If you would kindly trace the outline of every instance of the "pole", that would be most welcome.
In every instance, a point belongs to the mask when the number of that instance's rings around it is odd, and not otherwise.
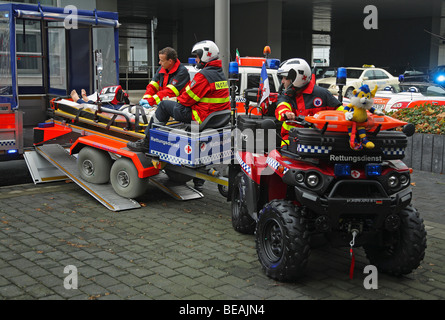
[[[152,78],[154,78],[155,74],[155,62],[154,45],[154,32],[157,27],[157,19],[158,18],[154,17],[153,18],[151,21],[151,38],[152,56]]]
[[[222,65],[224,73],[228,78],[228,73],[230,58],[230,0],[215,0],[215,42],[218,46],[220,51],[220,58],[222,61]]]

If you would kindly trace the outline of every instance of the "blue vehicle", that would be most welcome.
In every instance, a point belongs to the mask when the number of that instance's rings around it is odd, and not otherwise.
[[[7,159],[20,157],[24,152],[24,142],[25,128],[34,126],[47,119],[47,108],[51,99],[58,96],[66,96],[74,89],[78,91],[84,89],[90,92],[97,90],[97,84],[91,76],[94,72],[94,52],[103,52],[103,64],[106,68],[103,74],[102,85],[112,85],[119,83],[118,48],[118,14],[114,12],[75,10],[75,7],[60,8],[35,5],[9,3],[0,5],[0,157]]]

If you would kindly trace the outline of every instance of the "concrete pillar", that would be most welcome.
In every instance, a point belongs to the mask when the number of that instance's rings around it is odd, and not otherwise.
[[[271,56],[272,57],[281,59],[281,48],[282,16],[282,0],[267,0],[267,43],[271,48],[272,53]]]
[[[220,58],[222,61],[223,71],[228,78],[228,68],[230,60],[230,0],[215,0],[215,42],[219,48],[220,52]]]
[[[444,65],[445,63],[445,40],[437,38],[436,39],[432,39],[432,51],[434,50],[433,47],[433,42],[434,43],[438,44],[437,53],[437,58],[431,61],[430,62],[430,68],[432,68],[438,65]],[[442,37],[445,33],[445,2],[443,1],[442,0],[440,9],[441,15],[438,17],[433,17],[433,21],[432,26],[436,26],[437,34],[441,35]]]

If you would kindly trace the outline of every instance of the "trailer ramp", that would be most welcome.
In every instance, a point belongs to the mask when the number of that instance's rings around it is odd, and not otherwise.
[[[77,165],[77,161],[75,157],[70,155],[63,147],[57,144],[46,144],[48,145],[36,146],[35,148],[38,153],[55,166],[64,174],[71,179],[107,208],[112,211],[120,211],[139,208],[142,206],[138,202],[132,199],[124,198],[116,194],[111,184],[93,184],[85,181],[79,176]]]

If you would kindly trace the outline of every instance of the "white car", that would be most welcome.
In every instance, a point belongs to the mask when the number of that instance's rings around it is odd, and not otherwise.
[[[381,89],[389,85],[395,85],[399,83],[399,79],[395,77],[385,70],[380,68],[370,67],[364,67],[360,68],[356,67],[348,67],[344,69],[346,69],[347,75],[346,84],[343,88],[342,93],[344,97],[350,97],[352,94],[352,90],[360,88],[363,84],[367,84],[371,90],[377,85]],[[339,89],[336,83],[336,77],[330,77],[317,80],[316,84],[329,90],[333,95],[338,95]]]
[[[376,93],[374,100],[374,107],[377,109],[384,110],[385,112],[396,111],[403,108],[411,108],[418,105],[428,104],[435,105],[445,105],[445,89],[441,86],[433,83],[423,82],[403,82],[398,85],[387,86],[385,89]]]

